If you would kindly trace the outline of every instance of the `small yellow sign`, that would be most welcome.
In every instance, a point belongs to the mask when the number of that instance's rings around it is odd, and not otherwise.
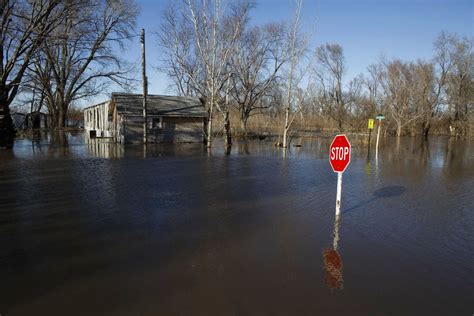
[[[368,119],[368,129],[373,129],[374,127],[374,119]]]

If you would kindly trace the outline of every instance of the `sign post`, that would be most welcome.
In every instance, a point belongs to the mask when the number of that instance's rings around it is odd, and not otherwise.
[[[376,158],[378,155],[378,150],[379,140],[381,125],[383,119],[385,119],[385,116],[382,114],[378,114],[376,117],[376,118],[378,121],[378,127],[376,143]]]
[[[329,160],[333,171],[338,173],[337,185],[336,204],[336,217],[338,217],[340,213],[341,202],[342,188],[342,174],[345,170],[350,162],[351,146],[346,136],[344,135],[337,135],[334,139],[330,146],[330,151]]]
[[[351,145],[346,136],[344,135],[337,135],[333,140],[330,147],[329,161],[334,172],[337,172],[338,176],[337,181],[336,208],[333,247],[325,251],[323,257],[324,259],[325,275],[326,284],[332,289],[343,289],[342,262],[341,257],[338,252],[339,230],[339,223],[341,203],[342,187],[342,174],[350,163],[351,149]]]
[[[340,214],[341,199],[342,189],[342,172],[338,172],[337,185],[336,205],[336,216],[339,216]]]
[[[372,130],[374,127],[374,119],[368,119],[368,127],[369,131],[368,144],[368,150],[367,159],[369,159],[370,155],[371,139],[371,134]]]

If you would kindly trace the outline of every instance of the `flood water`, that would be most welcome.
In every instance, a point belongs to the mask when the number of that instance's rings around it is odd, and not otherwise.
[[[472,315],[474,311],[474,142],[435,137],[424,143],[418,138],[384,139],[377,158],[358,145],[360,140],[350,136],[353,147],[351,162],[343,177],[341,217],[335,222],[336,175],[328,163],[329,138],[303,139],[301,148],[293,147],[286,153],[263,140],[234,144],[230,156],[225,155],[218,141],[210,155],[199,145],[159,146],[118,146],[100,141],[86,143],[81,134],[33,140],[17,140],[14,151],[0,151],[0,312],[1,316],[20,315]],[[331,269],[325,259],[329,250],[340,261]]]

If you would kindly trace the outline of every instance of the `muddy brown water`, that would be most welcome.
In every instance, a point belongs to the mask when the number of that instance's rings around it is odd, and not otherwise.
[[[231,154],[226,156],[219,141],[209,156],[200,145],[158,146],[119,146],[101,141],[86,143],[81,134],[18,140],[12,152],[0,152],[0,312],[1,316],[20,315],[473,315],[474,309],[474,142],[435,137],[424,143],[418,138],[384,139],[376,160],[373,151],[368,160],[366,148],[357,147],[358,139],[350,138],[354,145],[351,163],[343,177],[341,219],[335,224],[336,177],[328,162],[329,139],[305,139],[301,148],[292,147],[286,154],[264,141],[239,142],[233,146]],[[336,248],[342,264],[340,289],[326,283],[323,253],[334,248],[335,233],[338,238]]]

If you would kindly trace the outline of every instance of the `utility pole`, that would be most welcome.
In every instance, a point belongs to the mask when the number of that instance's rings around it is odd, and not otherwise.
[[[145,48],[145,31],[143,28],[141,31],[141,35],[140,39],[142,52],[142,72],[143,94],[143,143],[146,144],[147,142],[147,90],[148,84],[146,74],[146,69]]]

